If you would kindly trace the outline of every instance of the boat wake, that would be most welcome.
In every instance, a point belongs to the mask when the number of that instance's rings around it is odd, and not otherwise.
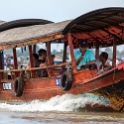
[[[86,94],[77,95],[69,94],[65,94],[61,96],[57,95],[59,96],[54,97],[49,100],[44,101],[36,100],[28,103],[18,104],[1,103],[0,104],[0,110],[9,111],[7,110],[12,111],[31,112],[35,112],[52,111],[78,111],[79,109],[83,109],[89,107],[93,108],[95,107],[99,107],[97,106],[102,107],[100,106],[109,107],[110,105],[109,100],[102,97],[96,96],[95,96],[91,94],[86,93]]]

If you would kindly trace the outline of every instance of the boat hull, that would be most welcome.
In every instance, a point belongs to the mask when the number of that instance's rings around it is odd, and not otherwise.
[[[14,80],[1,80],[1,84],[0,99],[1,101],[5,101],[12,102],[10,101],[17,102],[26,102],[34,100],[47,100],[57,95],[61,95],[69,93],[74,94],[78,94],[87,93],[85,92],[93,93],[97,95],[101,95],[101,96],[109,98],[113,108],[116,110],[120,110],[123,108],[124,102],[124,82],[121,80],[124,80],[124,71],[122,70],[120,70],[114,69],[100,76],[94,77],[93,74],[89,73],[86,71],[81,71],[77,73],[73,74],[73,83],[71,89],[67,91],[63,91],[59,83],[59,86],[56,81],[58,79],[60,79],[60,77],[54,78],[43,78],[31,79],[27,81],[25,81],[24,86],[24,88],[22,96],[19,97],[15,96],[14,89]],[[4,85],[7,83],[11,83],[11,89],[5,87]],[[118,105],[116,105],[118,100],[119,99]],[[109,95],[106,95],[106,93],[109,93]],[[104,92],[104,93],[102,92],[103,90]]]

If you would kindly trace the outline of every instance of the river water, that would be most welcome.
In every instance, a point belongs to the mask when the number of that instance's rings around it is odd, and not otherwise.
[[[101,97],[97,97],[90,94],[85,94],[77,96],[70,94],[64,94],[66,95],[58,96],[54,97],[47,101],[42,101],[36,100],[29,103],[14,104],[6,103],[0,103],[0,124],[124,124],[124,112],[116,112],[109,108],[110,106],[109,100]],[[106,105],[106,109],[102,107],[98,109],[92,107],[96,104],[98,104],[105,107]],[[92,106],[87,106],[87,104],[89,104]]]

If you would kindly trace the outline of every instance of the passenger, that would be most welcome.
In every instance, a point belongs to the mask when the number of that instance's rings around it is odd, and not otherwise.
[[[38,54],[34,53],[33,52],[34,63],[34,67],[38,67],[36,66],[38,62],[36,61],[40,61],[37,59],[39,58]],[[29,62],[26,68],[27,69],[31,68],[31,64]]]
[[[35,60],[34,65],[35,67],[40,67],[40,65],[41,63],[45,63],[46,62],[46,50],[43,49],[41,49],[38,51],[38,54],[35,53],[33,54],[34,60]],[[39,54],[39,55],[38,55]]]
[[[103,51],[100,55],[99,59],[97,61],[96,59],[95,65],[96,63],[98,73],[96,74],[98,75],[104,72],[105,71],[109,70],[111,68],[111,64],[109,60],[108,59],[108,53],[104,52]]]
[[[75,53],[75,57],[77,66],[77,69],[81,69],[83,66],[88,65],[95,64],[95,57],[94,53],[90,50],[87,49],[88,45],[87,40],[79,40],[79,48],[80,50]]]
[[[54,75],[54,67],[49,68],[51,69],[48,68],[46,69],[48,73],[49,76],[53,75],[52,76]],[[42,63],[41,62],[40,67],[47,67],[48,63],[48,61],[47,59],[45,63]],[[51,55],[51,65],[54,65],[54,61],[55,55]]]
[[[35,67],[46,67],[46,58],[47,56],[46,51],[47,50],[41,49],[38,51],[39,55],[39,60],[38,58],[35,64]],[[37,70],[36,72],[38,77],[48,77],[48,74],[46,69],[40,69],[42,70]]]
[[[55,64],[54,63],[54,61],[55,55],[51,55],[51,60],[50,58],[51,62],[51,65]],[[47,61],[43,64],[48,65],[48,59],[45,60]]]

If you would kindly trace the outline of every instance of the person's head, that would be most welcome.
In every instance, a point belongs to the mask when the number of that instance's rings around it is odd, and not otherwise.
[[[100,55],[100,61],[106,61],[108,58],[108,53],[104,52],[103,51]]]
[[[39,55],[39,59],[42,60],[46,60],[47,54],[46,55],[46,50],[42,49],[41,49],[38,51]]]
[[[84,40],[80,39],[79,42],[79,48],[82,53],[86,53],[85,52],[88,46],[87,40]]]
[[[34,53],[33,54],[34,59],[39,59],[39,58],[38,54]]]

